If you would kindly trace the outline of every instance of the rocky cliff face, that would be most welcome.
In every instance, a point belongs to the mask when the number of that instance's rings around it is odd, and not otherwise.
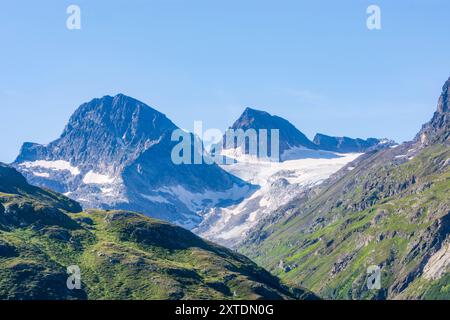
[[[439,99],[438,103],[438,107],[431,120],[423,126],[421,130],[416,137],[415,140],[420,142],[424,145],[428,145],[434,143],[440,142],[448,144],[450,139],[450,99],[449,95],[450,89],[450,79],[447,80],[442,89],[442,93]]]
[[[72,116],[60,138],[45,146],[33,143],[25,143],[19,155],[13,165],[26,176],[31,183],[63,193],[80,202],[85,207],[92,207],[108,209],[124,209],[150,213],[150,215],[189,227],[196,225],[201,219],[200,211],[213,205],[219,205],[221,201],[237,200],[250,189],[247,184],[227,173],[215,165],[200,164],[196,165],[184,164],[176,165],[171,158],[172,149],[179,142],[171,140],[172,132],[179,128],[163,114],[143,103],[127,96],[120,94],[113,97],[109,96],[93,100],[80,106]]]

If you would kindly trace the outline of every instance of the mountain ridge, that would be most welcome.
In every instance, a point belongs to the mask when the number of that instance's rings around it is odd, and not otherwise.
[[[257,144],[260,140],[260,133],[258,130],[263,129],[267,130],[267,148],[270,154],[271,146],[271,129],[279,129],[279,153],[281,162],[286,159],[283,155],[297,151],[300,152],[305,149],[310,150],[319,150],[342,153],[360,153],[369,151],[378,148],[384,148],[392,146],[396,144],[393,140],[386,139],[372,138],[365,139],[344,137],[337,137],[326,135],[321,133],[317,133],[312,141],[292,124],[287,120],[279,116],[271,114],[265,111],[254,108],[247,107],[240,116],[228,129],[236,131],[240,129],[244,131],[251,129],[256,130],[257,134]],[[249,154],[249,142],[245,140],[245,144],[241,141],[239,146],[236,141],[227,144],[226,137],[224,133],[221,144],[228,156],[227,149],[241,149],[245,147],[245,153]],[[259,145],[257,148],[258,154],[261,159],[264,155],[259,155]]]
[[[371,138],[363,139],[359,138],[341,137],[336,137],[325,135],[326,134],[317,133],[314,137],[313,142],[317,145],[319,149],[323,150],[336,152],[343,153],[350,153],[354,152],[358,153],[365,152],[378,148],[384,148],[394,146],[395,142],[391,140],[384,138],[385,139]]]

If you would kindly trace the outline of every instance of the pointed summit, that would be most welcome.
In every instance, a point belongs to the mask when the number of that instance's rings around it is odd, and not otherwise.
[[[268,112],[260,110],[254,109],[255,108],[246,107],[244,111],[241,116],[242,117],[248,117],[263,116],[270,117],[270,115]]]
[[[149,145],[165,137],[170,136],[171,132],[178,128],[166,116],[142,102],[122,94],[119,94],[113,97],[109,96],[94,99],[81,105],[70,118],[60,138],[51,143],[46,147],[37,144],[25,143],[16,162],[29,161],[51,158],[63,159],[72,163],[83,164],[89,163],[93,166],[101,165],[115,171],[125,163],[133,160],[136,156],[136,151],[145,149]]]
[[[317,146],[311,141],[300,131],[293,125],[285,119],[267,112],[247,107],[242,114],[233,124],[230,128],[235,130],[240,129],[244,130],[252,129],[257,130],[265,129],[270,135],[270,130],[275,129],[279,129],[279,138],[280,154],[290,149],[300,147],[317,150]]]
[[[439,99],[437,112],[440,113],[450,112],[449,108],[450,100],[449,94],[450,92],[450,77],[445,83],[442,89],[442,93]]]

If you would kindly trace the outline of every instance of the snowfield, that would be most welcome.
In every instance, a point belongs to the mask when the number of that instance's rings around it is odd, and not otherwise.
[[[260,219],[271,214],[281,206],[286,204],[303,193],[307,189],[321,183],[331,175],[361,155],[360,153],[340,154],[324,151],[301,148],[289,149],[280,157],[287,160],[282,162],[260,161],[254,158],[249,158],[234,152],[227,151],[226,155],[235,159],[237,163],[222,166],[223,169],[244,180],[260,187],[239,203],[225,207],[215,207],[206,212],[203,222],[194,231],[201,236],[221,244],[231,247],[235,246],[244,239],[247,231],[257,224]]]
[[[66,170],[70,172],[73,176],[80,174],[80,170],[76,167],[72,166],[68,161],[61,160],[51,161],[42,160],[39,160],[35,161],[29,161],[18,164],[22,167],[29,169],[37,168],[38,169],[47,169],[55,171],[62,171]]]
[[[83,179],[83,183],[88,184],[110,184],[114,182],[115,178],[111,177],[110,177],[107,175],[96,173],[95,172],[91,170],[85,175]]]
[[[190,210],[199,214],[206,209],[213,207],[218,206],[225,201],[228,202],[230,201],[235,202],[239,200],[242,200],[250,194],[251,188],[247,186],[242,187],[238,185],[234,184],[232,188],[222,192],[207,191],[202,193],[193,193],[180,186],[164,187],[156,190],[161,195],[165,195],[165,198],[170,198],[169,195],[180,201]]]

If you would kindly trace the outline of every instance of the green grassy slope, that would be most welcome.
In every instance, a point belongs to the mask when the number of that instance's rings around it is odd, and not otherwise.
[[[0,299],[275,299],[316,298],[312,294],[299,288],[289,288],[281,284],[279,280],[242,255],[205,241],[184,229],[134,213],[121,211],[97,211],[79,212],[79,206],[63,196],[31,186],[14,170],[1,164],[0,169]],[[72,265],[78,265],[81,272],[82,290],[68,290],[66,283],[68,276],[66,268]]]

